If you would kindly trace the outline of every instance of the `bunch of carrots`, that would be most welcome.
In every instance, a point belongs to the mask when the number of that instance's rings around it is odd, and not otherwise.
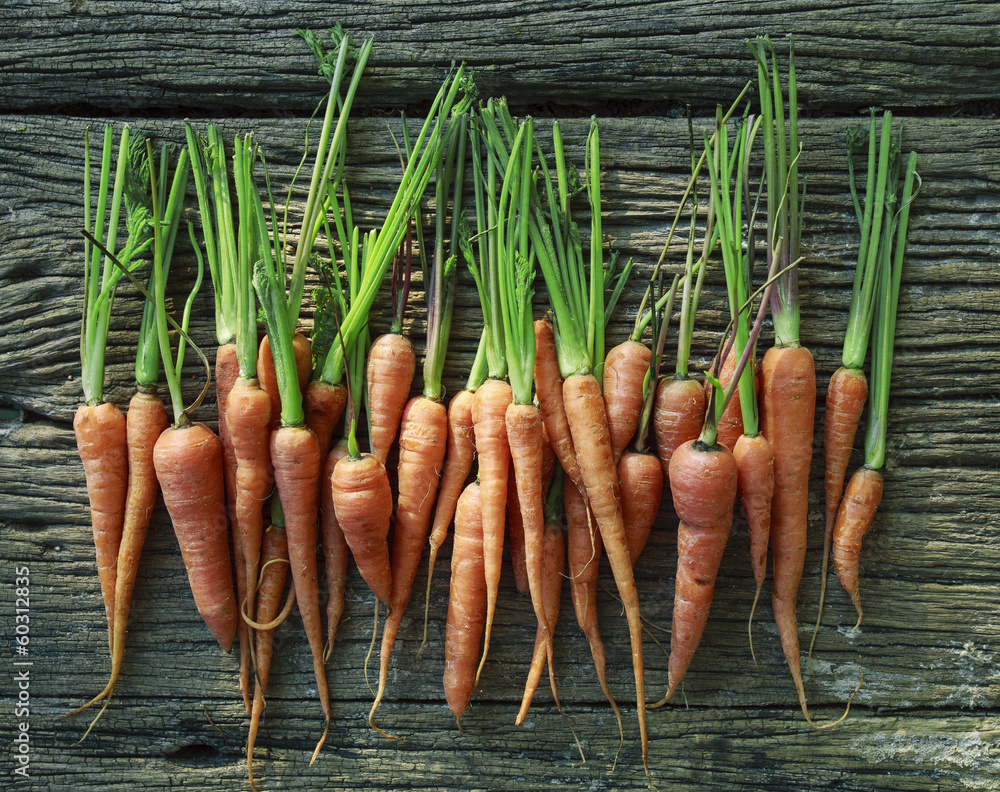
[[[518,590],[529,597],[538,624],[516,723],[523,722],[545,668],[559,712],[554,643],[564,577],[601,686],[625,740],[621,712],[606,680],[606,656],[597,618],[598,567],[606,553],[628,624],[643,765],[648,769],[647,710],[668,702],[696,657],[739,495],[748,521],[756,606],[773,556],[773,613],[803,714],[811,725],[800,668],[796,603],[805,557],[816,378],[812,356],[800,343],[797,271],[803,229],[794,58],[791,47],[784,88],[770,40],[753,41],[760,108],[729,124],[747,89],[692,151],[690,180],[626,342],[605,351],[605,332],[633,266],[603,248],[600,129],[591,122],[580,172],[568,160],[558,123],[543,141],[530,118],[513,118],[502,99],[473,104],[476,89],[462,66],[449,73],[413,140],[405,122],[399,187],[381,227],[364,232],[354,223],[344,170],[348,118],[373,44],[359,47],[338,26],[328,43],[303,32],[329,82],[307,195],[296,239],[289,234],[292,191],[278,213],[261,147],[252,135],[234,137],[230,155],[221,130],[210,125],[204,138],[187,125],[187,144],[177,154],[123,128],[114,169],[112,129],[106,128],[94,217],[88,140],[85,144],[85,275],[81,355],[85,401],[73,422],[87,479],[112,666],[106,688],[76,712],[111,698],[123,666],[127,617],[143,543],[158,490],[170,514],[198,610],[224,651],[239,644],[239,687],[250,721],[247,743],[249,783],[273,656],[273,632],[297,605],[311,653],[324,725],[311,760],[320,753],[330,728],[330,685],[325,672],[341,617],[350,557],[374,596],[374,640],[385,608],[377,689],[368,722],[384,738],[374,719],[387,691],[392,654],[426,545],[429,553],[424,643],[435,560],[454,524],[443,678],[445,696],[459,728],[488,657],[507,544]],[[911,154],[899,198],[900,144],[886,113],[877,147],[876,119],[869,124],[868,181],[863,204],[850,180],[862,236],[842,369],[831,379],[826,408],[827,499],[823,588],[829,556],[858,610],[858,549],[881,496],[892,345],[909,212],[919,181]],[[678,518],[678,556],[666,694],[658,704],[646,704],[642,623],[633,569],[654,526],[665,483]],[[146,295],[136,358],[137,391],[126,416],[103,399],[104,351],[115,290],[126,277]],[[478,290],[484,329],[467,385],[445,407],[443,381],[459,268],[467,267]],[[730,320],[704,384],[689,373],[691,344],[706,269],[722,259]],[[167,312],[165,288],[189,179],[193,180],[201,221],[201,242],[188,225],[199,271],[179,322]],[[191,418],[208,392],[212,367],[186,334],[206,261],[214,289],[218,433]],[[418,358],[403,327],[414,268],[421,268],[428,314],[421,392],[410,398]],[[843,493],[845,474],[868,385],[862,368],[870,337],[874,385],[863,466]],[[691,207],[685,260],[666,288],[665,257],[689,197]],[[205,361],[206,385],[187,405],[179,377],[187,345]],[[370,340],[371,309],[391,269],[391,332]],[[311,338],[298,328],[310,268],[321,275]],[[434,183],[433,245],[425,247],[421,204]],[[665,375],[664,348],[677,313],[676,368]],[[775,343],[758,362],[756,345],[770,311]],[[757,229],[764,227],[765,276],[754,273]],[[157,390],[161,367],[174,416],[171,424]],[[548,307],[534,305],[534,284],[541,273]],[[327,604],[324,640],[319,578],[325,569]],[[585,193],[588,223],[579,226],[577,192]],[[386,468],[398,443],[395,494]],[[334,260],[324,263],[314,251],[321,236]],[[123,206],[128,238],[117,241]],[[706,169],[708,200],[698,198]],[[465,208],[471,175],[471,221]]]

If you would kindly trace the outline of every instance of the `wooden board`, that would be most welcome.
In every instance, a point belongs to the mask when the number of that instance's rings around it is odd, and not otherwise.
[[[853,609],[834,579],[808,692],[815,717],[824,722],[839,716],[863,669],[865,681],[846,724],[815,732],[802,721],[766,600],[759,608],[754,633],[759,670],[750,659],[745,626],[752,598],[744,520],[735,520],[705,638],[676,703],[650,714],[652,784],[705,790],[810,788],[987,790],[1000,785],[998,633],[1000,478],[997,473],[1000,346],[995,319],[1000,247],[1000,132],[995,118],[929,118],[906,115],[906,146],[920,152],[924,189],[914,205],[899,317],[885,497],[863,558],[864,627],[852,634]],[[102,687],[109,663],[83,481],[70,424],[79,396],[77,335],[80,305],[82,135],[88,124],[98,135],[104,117],[0,115],[0,405],[20,417],[0,422],[0,546],[4,635],[12,635],[16,568],[29,566],[31,583],[31,766],[24,789],[245,788],[245,716],[235,688],[236,658],[220,654],[194,608],[172,530],[161,506],[154,516],[133,605],[125,670],[112,705],[81,746],[86,719],[55,720]],[[579,768],[572,735],[542,688],[524,727],[512,726],[534,634],[532,611],[505,567],[494,650],[459,734],[441,692],[448,551],[432,586],[430,641],[421,655],[419,605],[404,620],[379,724],[404,742],[381,740],[366,724],[371,697],[362,674],[371,630],[372,599],[355,573],[350,580],[347,611],[330,664],[334,719],[328,746],[311,768],[307,761],[322,728],[308,652],[297,616],[280,629],[269,706],[258,745],[258,779],[272,789],[613,789],[644,788],[625,623],[612,596],[602,593],[600,617],[609,656],[609,682],[624,712],[625,742],[612,773],[618,735],[565,594],[556,651],[561,697],[589,761]],[[608,344],[627,336],[641,284],[658,255],[687,177],[686,121],[642,114],[600,119],[604,168],[604,231],[638,266]],[[847,190],[843,132],[850,119],[824,115],[802,121],[803,173],[808,177],[802,331],[817,360],[821,388],[838,363],[858,240]],[[174,103],[194,107],[192,87],[146,96],[143,82],[104,73],[89,87],[37,70],[11,109],[57,108],[75,89],[77,100],[109,112],[136,97],[133,124],[166,141],[183,142],[183,124],[164,115]],[[348,178],[361,224],[373,225],[389,202],[399,166],[387,126],[399,134],[399,120],[371,115],[351,124]],[[676,550],[672,509],[664,502],[648,551],[635,571],[644,614],[653,625],[669,629]],[[266,57],[268,81],[200,106],[228,114],[243,95],[265,116],[283,90],[300,111],[313,100],[306,61],[284,42]],[[218,117],[228,135],[253,128],[266,151],[280,195],[301,155],[304,118]],[[138,298],[129,286],[117,300],[106,392],[123,407],[129,396]],[[395,77],[375,67],[371,85],[391,84],[383,102],[405,101],[403,90],[429,91],[447,54],[442,42],[394,51],[405,68]],[[886,85],[849,83],[850,57],[838,49],[800,57],[804,85],[830,82],[831,102],[863,103]],[[801,640],[807,641],[817,600],[822,523],[822,476],[817,453],[811,483],[809,556],[800,596]],[[451,392],[462,386],[478,333],[475,292],[464,274],[445,381]],[[37,12],[85,23],[80,39],[96,52],[94,33],[161,24],[116,10],[101,22],[96,3],[35,8]],[[692,363],[703,370],[725,321],[719,268],[706,285]],[[499,77],[526,102],[557,101],[527,48],[517,84]],[[745,75],[739,5],[727,4],[732,50],[715,38],[693,37],[716,58],[731,57]],[[173,33],[161,33],[188,85],[213,90]],[[914,96],[932,95],[930,64],[955,55],[941,44],[921,50]],[[646,670],[650,696],[659,696],[666,683],[666,656],[647,639]],[[211,299],[207,290],[198,298],[194,338],[212,349]],[[292,10],[207,23],[285,29]],[[581,164],[586,119],[560,119],[573,158]],[[178,248],[176,301],[191,277],[193,256],[186,242]],[[546,10],[525,7],[530,41],[542,46]],[[483,61],[488,53],[466,22],[454,36]],[[663,94],[682,99],[678,73],[652,75]],[[11,47],[38,46],[42,25],[18,22],[33,34],[8,41]],[[720,102],[734,96],[742,77],[713,80]],[[247,48],[237,37],[219,49],[213,67]],[[948,97],[975,99],[980,84],[971,76]],[[758,12],[780,29],[795,8]],[[393,29],[388,14],[372,14],[363,30]],[[424,322],[417,292],[411,330],[419,345]],[[989,49],[969,62],[974,73],[989,73]],[[184,380],[196,392],[200,368],[190,357]],[[929,20],[925,34],[942,41],[949,27]],[[813,4],[814,31],[835,11]],[[594,107],[579,82],[570,93],[581,107]],[[443,23],[448,9],[432,7],[424,24]],[[7,708],[0,729],[12,741],[16,725]],[[13,643],[0,658],[13,679]],[[610,83],[615,62],[593,71]],[[961,14],[990,14],[975,4],[961,7]],[[74,43],[65,40],[58,56],[72,57]],[[912,41],[918,25],[898,23]],[[17,690],[8,682],[0,688],[11,701]],[[617,25],[644,8],[627,7]],[[214,423],[211,402],[198,416]],[[387,324],[382,304],[374,329]]]
[[[636,0],[626,3],[584,3],[544,0],[447,3],[425,0],[403,4],[381,0],[353,3],[306,0],[278,3],[258,1],[230,5],[196,2],[118,3],[89,0],[15,0],[7,5],[0,65],[0,96],[10,112],[48,112],[59,109],[135,114],[279,114],[312,112],[319,95],[311,53],[291,32],[306,27],[318,30],[341,22],[347,30],[378,39],[359,101],[362,107],[381,108],[430,101],[448,63],[464,61],[477,71],[483,91],[508,94],[516,106],[537,105],[571,108],[590,114],[604,106],[629,115],[654,112],[650,107],[710,106],[724,93],[740,87],[751,76],[745,39],[765,32],[779,39],[793,32],[799,42],[800,101],[805,105],[845,109],[882,105],[937,112],[990,103],[995,113],[999,10],[988,0],[946,4],[930,1],[846,5],[838,0],[722,2]]]

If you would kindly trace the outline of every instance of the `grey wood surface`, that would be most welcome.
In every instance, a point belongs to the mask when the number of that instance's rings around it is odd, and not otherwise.
[[[803,103],[852,108],[876,104],[927,110],[996,102],[1000,9],[988,0],[914,0],[857,4],[831,0],[779,0],[728,2],[677,0],[583,3],[564,0],[507,0],[488,2],[296,0],[126,2],[13,0],[1,11],[0,102],[13,112],[45,112],[84,107],[114,113],[230,112],[237,114],[305,112],[316,104],[315,71],[307,47],[290,33],[298,28],[327,28],[336,22],[379,41],[359,104],[377,108],[430,100],[447,65],[454,59],[476,68],[486,91],[509,94],[516,105],[555,105],[591,112],[607,103],[624,113],[642,112],[643,105],[690,103],[709,107],[716,99],[704,91],[706,85],[736,88],[746,79],[747,36],[797,34]]]
[[[236,657],[221,654],[194,608],[175,539],[162,506],[154,516],[132,609],[126,665],[114,702],[81,746],[86,718],[56,720],[102,687],[109,666],[84,483],[70,423],[80,396],[77,334],[80,305],[82,135],[87,126],[99,131],[105,117],[72,118],[59,109],[69,103],[110,114],[130,108],[130,123],[167,141],[184,140],[174,107],[200,107],[232,133],[255,129],[283,190],[301,153],[305,118],[268,118],[281,106],[307,112],[317,90],[306,57],[286,32],[325,13],[365,32],[397,31],[400,49],[383,48],[363,89],[369,109],[421,99],[451,57],[501,62],[498,72],[482,69],[484,93],[497,84],[523,102],[606,110],[602,99],[637,100],[643,86],[619,86],[601,99],[583,83],[581,33],[542,22],[572,13],[569,6],[517,5],[529,46],[489,47],[474,19],[475,5],[417,5],[392,13],[338,5],[264,6],[242,16],[216,14],[205,4],[162,4],[158,18],[92,2],[20,6],[0,75],[8,112],[0,122],[0,406],[18,418],[0,421],[0,609],[3,625],[2,677],[13,677],[14,569],[28,565],[31,579],[31,776],[20,789],[244,789],[246,717],[236,689]],[[924,188],[914,205],[899,316],[885,496],[862,560],[866,624],[853,634],[853,608],[834,579],[807,693],[820,722],[838,717],[863,668],[865,681],[846,724],[815,732],[802,721],[766,599],[753,630],[759,670],[750,659],[745,625],[753,593],[743,518],[735,520],[705,636],[677,702],[650,714],[650,782],[660,789],[990,790],[1000,786],[998,644],[1000,563],[999,386],[1000,124],[987,114],[953,119],[906,115],[906,148],[919,151]],[[619,789],[647,787],[639,755],[626,626],[612,595],[602,593],[600,616],[609,658],[609,682],[623,710],[626,740],[612,773],[617,733],[565,594],[555,644],[561,696],[589,762],[578,768],[572,736],[542,687],[524,727],[513,725],[534,634],[533,615],[505,569],[492,656],[459,734],[442,698],[443,636],[448,584],[446,547],[433,585],[430,640],[421,657],[419,603],[403,621],[379,724],[405,741],[384,741],[366,725],[370,699],[363,672],[371,629],[372,598],[358,575],[350,574],[347,616],[329,665],[334,719],[328,746],[311,768],[307,760],[322,728],[308,651],[297,615],[280,629],[269,704],[258,743],[257,775],[264,789]],[[663,99],[729,101],[750,72],[741,39],[760,25],[784,32],[792,19],[810,19],[813,39],[801,35],[799,69],[803,85],[833,108],[885,101],[913,108],[981,100],[995,89],[995,32],[971,24],[962,44],[950,40],[951,25],[990,18],[992,6],[960,3],[946,22],[935,3],[843,8],[825,4],[677,4],[702,57],[682,63],[665,56],[667,33],[636,37],[643,5],[609,8],[587,29],[605,56],[589,73],[604,88],[618,85],[624,58],[647,58],[646,85]],[[627,335],[641,282],[658,255],[687,175],[687,122],[646,114],[639,105],[631,117],[602,117],[605,233],[639,264],[608,344]],[[820,392],[839,361],[857,241],[846,181],[843,129],[855,119],[829,113],[802,121],[803,172],[808,178],[802,333],[817,359]],[[375,223],[391,197],[399,167],[387,126],[399,132],[399,120],[372,115],[351,124],[348,178],[361,224]],[[669,630],[676,549],[672,509],[665,500],[647,554],[635,570],[644,616]],[[124,407],[129,395],[138,298],[123,286],[113,324],[106,393]],[[817,440],[810,501],[810,550],[800,595],[801,640],[807,642],[818,593],[822,513],[821,441]],[[875,69],[859,82],[845,26],[891,15],[895,34],[863,52],[912,77],[907,86]],[[465,275],[445,379],[450,391],[462,386],[478,333],[474,290]],[[719,268],[706,285],[692,362],[703,370],[725,320]],[[267,75],[220,98],[213,77],[242,58],[249,72]],[[646,640],[647,686],[657,697],[666,684],[666,655]],[[198,53],[195,37],[181,35],[185,15],[231,36]],[[206,289],[196,308],[194,339],[212,350],[211,298]],[[139,76],[132,55],[155,43],[176,58]],[[561,119],[571,155],[581,164],[586,119]],[[191,275],[193,256],[186,242],[177,253],[177,300]],[[546,71],[549,37],[565,37],[561,70]],[[121,53],[103,54],[101,41],[123,30]],[[11,746],[16,722],[5,706],[0,731]],[[418,292],[411,325],[419,348],[423,325]],[[184,381],[196,392],[200,368],[190,355]],[[13,753],[2,753],[2,789],[12,779]],[[38,66],[43,39],[50,43],[51,70]],[[940,75],[965,68],[958,89]],[[572,8],[580,26],[599,11]],[[94,68],[70,73],[74,56]],[[198,415],[214,426],[214,403]],[[12,703],[14,684],[4,681],[0,691]],[[552,88],[572,80],[566,98]]]

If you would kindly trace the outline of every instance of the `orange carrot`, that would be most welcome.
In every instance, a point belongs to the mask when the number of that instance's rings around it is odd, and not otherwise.
[[[825,488],[826,500],[826,532],[831,536],[844,488],[844,484],[856,433],[868,394],[867,380],[862,370],[840,367],[831,377],[827,393],[824,423]]]
[[[828,387],[824,420],[825,500],[825,516],[824,549],[822,565],[824,590],[834,530],[844,489],[844,484],[857,430],[868,395],[868,381],[861,369],[841,366],[832,376]]]
[[[128,465],[129,471],[124,523],[118,554],[118,558],[112,629],[113,640],[111,649],[112,667],[108,683],[96,697],[73,713],[78,712],[111,695],[122,669],[127,624],[140,556],[159,488],[153,464],[153,448],[160,433],[167,428],[168,422],[163,404],[156,394],[156,386],[142,386],[131,400],[127,419]]]
[[[477,390],[473,404],[473,418],[479,463],[480,495],[484,507],[483,522],[483,555],[486,580],[487,608],[483,651],[476,674],[478,680],[488,653],[501,571],[505,522],[507,484],[510,462],[510,451],[505,420],[506,410],[513,398],[510,386],[501,380],[489,379]]]
[[[269,338],[265,335],[260,344],[257,361],[257,371],[260,387],[267,392],[271,400],[272,407],[271,414],[271,432],[276,428],[280,419],[281,407],[281,401],[276,378],[274,361],[271,351]],[[300,390],[305,389],[308,382],[311,368],[311,343],[305,335],[297,332],[292,337],[296,371]]]
[[[347,399],[347,391],[343,385],[335,385],[316,379],[309,382],[304,394],[304,404],[306,412],[306,424],[316,435],[319,442],[321,459],[325,460],[329,452],[334,427],[343,415]]]
[[[507,407],[505,420],[522,521],[526,573],[529,591],[538,624],[542,631],[549,664],[552,665],[552,631],[546,614],[544,591],[545,571],[544,567],[545,525],[542,472],[543,458],[543,425],[540,411],[532,404],[520,404],[513,402]],[[553,694],[558,705],[553,674],[552,680]]]
[[[333,471],[337,463],[349,454],[347,439],[336,444],[327,456],[320,483],[320,520],[328,595],[327,604],[327,638],[323,657],[328,660],[332,652],[336,631],[345,608],[345,587],[347,570],[350,552],[342,530],[337,520],[333,501],[332,482]]]
[[[604,371],[604,398],[614,457],[616,463],[637,429],[643,405],[643,384],[650,362],[651,350],[642,343],[630,339],[610,349],[606,357]]]
[[[661,380],[657,387],[653,421],[658,453],[665,478],[669,478],[669,464],[675,449],[685,442],[696,439],[700,435],[706,407],[705,394],[702,386],[694,379],[673,377]]]
[[[883,493],[883,478],[881,472],[867,467],[862,467],[851,477],[838,512],[834,531],[832,557],[834,566],[844,588],[851,597],[858,614],[855,630],[860,625],[863,615],[859,591],[859,558],[863,537],[870,527]]]
[[[261,554],[261,579],[257,594],[256,622],[265,624],[274,621],[281,608],[281,596],[285,586],[289,566],[287,540],[285,531],[273,525],[264,532]],[[252,789],[256,790],[253,773],[253,757],[255,742],[263,709],[273,654],[273,629],[255,631],[255,642],[256,681],[247,744],[247,760],[249,780]]]
[[[560,372],[553,328],[550,322],[537,319],[534,323],[535,341],[535,359],[534,378],[539,404],[549,441],[566,475],[581,493],[585,492],[563,402],[563,378]]]
[[[599,684],[615,715],[623,741],[623,733],[620,711],[606,683],[606,654],[598,626],[597,595],[597,585],[602,546],[600,534],[586,502],[575,486],[569,481],[565,486],[564,500],[567,522],[567,559],[571,596],[577,621],[589,644]]]
[[[337,520],[362,576],[379,601],[388,604],[391,600],[392,580],[387,539],[392,511],[392,497],[385,466],[372,454],[362,454],[356,459],[348,455],[336,462],[331,481],[333,499]]]
[[[680,521],[678,532],[678,556],[671,636],[667,700],[671,697],[689,667],[706,625],[716,579],[729,534],[736,494],[737,468],[732,453],[723,445],[708,446],[700,441],[688,441],[679,447],[672,456],[670,466],[670,485],[675,510]]]
[[[461,718],[468,705],[475,682],[477,657],[486,617],[486,586],[482,544],[482,504],[479,484],[472,483],[464,490],[457,503],[451,567],[451,579],[445,641],[445,665],[443,682],[447,703],[461,731]]]
[[[623,519],[628,542],[629,554],[633,567],[647,541],[659,510],[664,479],[660,462],[655,454],[626,451],[620,456],[617,466],[617,474],[620,479]]]
[[[737,465],[739,490],[747,520],[750,542],[750,557],[756,588],[755,603],[758,597],[766,575],[766,563],[771,524],[771,505],[774,489],[774,463],[771,445],[761,433],[751,437],[743,433],[737,441],[733,453]]]
[[[533,654],[520,709],[514,725],[520,725],[526,716],[547,660],[551,655],[546,644],[555,628],[558,620],[562,588],[562,582],[566,558],[566,546],[562,531],[557,523],[546,521],[543,538],[544,544],[542,555],[543,564],[542,577],[542,595],[548,631],[541,624],[537,625]],[[553,695],[557,698],[553,675]]]
[[[565,379],[563,388],[565,409],[592,513],[595,517],[625,611],[629,627],[644,768],[648,766],[648,739],[646,726],[642,634],[638,599],[622,516],[620,491],[612,450],[601,388],[594,375],[571,375]]]
[[[404,612],[410,596],[428,531],[445,453],[447,438],[447,412],[443,404],[423,396],[410,399],[403,412],[399,440],[398,494],[391,566],[392,580],[390,605],[391,611],[385,622],[381,647],[378,690],[369,714],[369,724],[386,737],[384,732],[374,726],[373,719],[384,695],[392,650]]]
[[[525,551],[525,536],[519,496],[517,490],[517,481],[512,461],[508,474],[507,513],[507,523],[509,531],[511,564],[516,588],[519,593],[526,595],[530,592]],[[541,485],[544,491],[552,480],[556,462],[555,455],[551,445],[542,426],[542,454]]]
[[[797,593],[803,570],[807,543],[808,485],[812,446],[816,390],[813,357],[805,347],[772,347],[766,352],[761,365],[761,431],[771,445],[774,461],[774,494],[772,502],[770,539],[773,556],[773,579],[772,602],[775,620],[803,712],[809,719],[801,673],[796,608]]]
[[[296,599],[312,654],[314,670],[321,705],[328,730],[330,718],[329,692],[324,665],[316,554],[317,540],[317,501],[320,466],[318,442],[314,434],[306,426],[285,426],[272,433],[270,451],[278,494],[283,507],[289,557]],[[325,730],[312,756],[313,761],[324,743],[327,732]]]
[[[372,452],[381,463],[385,464],[390,448],[399,428],[401,415],[409,397],[409,392],[416,366],[415,354],[411,342],[399,333],[385,333],[374,340],[369,351],[367,370],[367,388],[370,419],[370,439]]]
[[[223,471],[226,499],[226,511],[230,522],[235,570],[235,580],[238,606],[247,596],[246,562],[242,545],[242,535],[237,524],[237,459],[230,436],[227,417],[229,396],[239,375],[239,366],[236,343],[225,343],[218,346],[216,355],[215,372],[218,416],[218,435],[223,451]],[[240,652],[239,686],[248,714],[251,709],[250,666],[250,633],[246,624],[241,617],[237,623],[237,633]]]
[[[448,409],[448,443],[441,483],[429,538],[430,545],[425,602],[424,629],[424,644],[427,637],[431,583],[437,555],[447,536],[448,528],[452,521],[460,494],[470,473],[475,453],[475,440],[472,416],[473,391],[466,389],[459,392],[453,397]]]
[[[115,595],[114,636],[111,677],[107,687],[110,695],[121,669],[124,654],[127,623],[142,550],[159,489],[153,462],[153,450],[157,440],[169,423],[164,405],[153,387],[136,391],[130,402],[127,418],[129,469],[129,480],[124,527],[118,557]]]
[[[524,528],[513,463],[512,461],[508,473],[507,506],[507,526],[509,534],[509,539],[511,562],[515,585],[517,592],[526,596],[529,592],[528,576],[525,553],[525,541]]]
[[[269,430],[271,402],[266,392],[260,388],[257,378],[238,377],[229,395],[225,422],[228,428],[231,442],[237,463],[236,509],[232,518],[243,556],[244,576],[248,590],[257,582],[260,550],[264,527],[262,509],[273,488],[270,454],[270,435]],[[243,592],[240,607],[245,605],[247,614],[253,611],[253,596]]]
[[[108,627],[109,649],[113,651],[113,632],[117,570],[117,558],[124,524],[128,481],[128,459],[126,418],[114,404],[107,402],[95,405],[81,405],[74,416],[74,430],[79,452],[84,468],[90,507],[98,570]]]
[[[223,474],[223,451],[218,437],[204,424],[196,423],[172,427],[161,433],[154,447],[154,464],[166,507],[170,515],[184,561],[196,606],[214,636],[225,651],[230,651],[237,629],[237,611],[228,549]]]

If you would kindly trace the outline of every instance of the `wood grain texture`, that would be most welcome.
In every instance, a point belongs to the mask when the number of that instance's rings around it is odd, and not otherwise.
[[[1000,271],[1000,134],[996,120],[907,118],[907,146],[920,151],[924,188],[911,213],[910,243],[900,306],[885,496],[863,554],[864,627],[852,634],[853,607],[834,579],[808,694],[818,720],[837,718],[864,668],[865,681],[847,723],[829,732],[812,732],[801,719],[767,602],[759,608],[754,632],[759,671],[750,660],[745,628],[753,590],[744,519],[735,519],[703,643],[674,705],[650,714],[652,782],[662,789],[731,790],[808,788],[983,791],[999,786],[1000,693],[1000,541],[999,331],[995,322]],[[86,742],[73,748],[86,719],[55,720],[101,688],[109,667],[83,478],[69,423],[79,397],[77,337],[80,303],[82,133],[103,120],[9,114],[0,122],[0,400],[24,417],[0,423],[0,613],[12,614],[14,566],[31,569],[32,781],[39,789],[103,790],[116,783],[148,789],[243,789],[246,717],[236,691],[237,658],[221,654],[194,608],[176,541],[162,506],[154,515],[133,604],[125,669],[114,701]],[[505,568],[493,652],[459,734],[444,702],[441,683],[448,575],[438,573],[432,589],[430,642],[417,659],[422,629],[416,609],[403,620],[379,725],[408,739],[398,744],[378,739],[365,722],[371,698],[362,673],[371,631],[372,598],[356,573],[350,572],[347,611],[329,667],[334,719],[328,746],[311,769],[306,764],[322,726],[307,647],[297,616],[278,629],[269,703],[258,744],[258,777],[275,789],[645,789],[634,712],[626,624],[610,592],[599,596],[610,686],[625,710],[626,744],[611,775],[617,728],[594,678],[586,643],[571,619],[561,619],[555,635],[562,701],[590,761],[576,768],[574,743],[547,690],[539,691],[525,727],[512,726],[534,638],[533,613]],[[644,278],[657,257],[687,175],[686,121],[640,117],[601,119],[606,234],[639,264],[607,343],[626,337]],[[838,363],[858,240],[846,187],[842,118],[817,118],[801,124],[808,184],[806,262],[802,269],[803,338],[815,354],[821,390]],[[399,168],[387,125],[399,132],[399,120],[366,118],[351,125],[348,175],[357,219],[366,227],[377,221],[390,200]],[[645,555],[635,570],[643,614],[651,623],[669,629],[676,559],[675,520],[666,498]],[[253,128],[265,147],[280,195],[301,153],[304,119],[220,119],[228,135]],[[138,298],[124,287],[115,308],[106,393],[123,405],[130,393]],[[479,331],[473,285],[464,274],[445,376],[449,392],[463,385]],[[816,605],[822,537],[822,473],[814,462],[810,499],[811,543],[799,602],[803,641]],[[708,275],[692,364],[704,370],[724,323],[721,266]],[[194,338],[210,352],[215,348],[208,287],[197,302]],[[646,641],[647,684],[657,697],[666,685],[666,655]],[[170,142],[183,141],[180,122],[146,118],[135,124]],[[561,121],[571,155],[580,163],[587,120]],[[193,252],[179,241],[175,303],[192,271]],[[418,287],[411,324],[419,353],[423,320]],[[201,384],[197,361],[189,354],[185,383],[193,394]],[[374,320],[376,333],[389,323],[383,303]],[[210,424],[215,405],[207,403],[199,415]],[[606,567],[600,580],[609,592],[615,587]]]
[[[831,107],[886,106],[940,109],[996,100],[1000,10],[988,0],[932,1],[853,4],[834,0],[768,0],[762,1],[637,0],[589,3],[544,0],[369,2],[309,0],[208,3],[201,0],[171,0],[167,2],[15,0],[5,6],[0,63],[0,98],[9,112],[51,112],[81,106],[115,114],[219,112],[260,115],[310,112],[322,92],[308,48],[291,33],[299,28],[323,29],[338,21],[361,39],[373,34],[378,39],[359,98],[358,107],[395,107],[429,101],[450,61],[464,61],[475,70],[485,91],[508,94],[516,106],[543,104],[594,110],[598,101],[625,108],[666,102],[710,107],[720,95],[739,88],[752,74],[745,39],[761,33],[798,35],[800,102]]]

